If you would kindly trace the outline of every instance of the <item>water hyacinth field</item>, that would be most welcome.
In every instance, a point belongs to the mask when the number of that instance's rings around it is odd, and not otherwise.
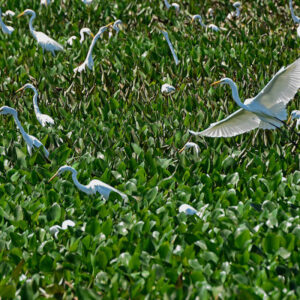
[[[37,1],[1,1],[2,14],[11,9],[16,15],[2,16],[2,22],[14,29],[11,34],[0,31],[0,193],[0,299],[277,299],[300,299],[300,142],[295,119],[280,128],[271,130],[256,129],[231,137],[194,136],[189,131],[202,131],[240,109],[233,99],[229,85],[210,85],[226,77],[231,78],[236,84],[242,102],[257,95],[281,68],[293,64],[300,56],[300,38],[287,1],[256,0],[241,2],[239,17],[232,1],[178,1],[179,11],[174,5],[169,8],[163,0],[137,1],[119,0],[107,1],[55,0],[46,5]],[[38,44],[29,29],[30,15],[16,17],[27,9],[34,10],[33,28],[49,36],[64,48],[53,55]],[[286,108],[288,119],[292,111],[300,109],[300,93],[293,94]],[[79,188],[72,170],[58,171],[64,164],[76,169]],[[292,1],[295,14],[300,16],[300,1]],[[93,64],[86,59],[90,45],[95,42],[92,52]],[[170,93],[160,91],[164,83],[175,87]],[[179,61],[175,61],[165,36],[165,31]],[[90,29],[80,43],[80,30],[85,27]],[[201,14],[203,27],[197,18],[192,22],[192,15]],[[281,77],[278,84],[283,90],[287,86]],[[95,36],[101,27],[106,25],[98,40]],[[215,24],[220,30],[215,32],[208,24]],[[22,87],[29,82],[36,90]],[[123,22],[115,27],[112,23],[119,19]],[[6,112],[8,106],[17,112]],[[71,46],[67,40],[74,35]],[[183,149],[187,142],[194,143]]]

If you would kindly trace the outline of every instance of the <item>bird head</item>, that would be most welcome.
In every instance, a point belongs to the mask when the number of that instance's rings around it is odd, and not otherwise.
[[[9,114],[17,116],[17,111],[14,109],[10,107],[6,106],[2,106],[0,109],[0,114],[3,115]]]
[[[211,86],[213,86],[219,84],[223,85],[224,84],[229,84],[229,85],[233,83],[232,79],[228,78],[224,78],[219,81],[217,81],[211,84]]]
[[[81,34],[85,33],[88,34],[94,38],[94,35],[89,28],[83,28],[80,30],[80,34]]]
[[[73,168],[69,166],[65,165],[61,167],[60,167],[56,173],[50,178],[48,182],[51,182],[55,177],[59,176],[63,173],[67,171],[69,171],[75,174],[77,174],[77,171]]]
[[[232,5],[236,8],[240,8],[241,7],[241,3],[240,2],[236,2]]]
[[[35,12],[34,11],[30,9],[27,9],[21,13],[17,16],[18,18],[24,15],[35,15]]]
[[[202,17],[199,15],[196,15],[192,16],[191,24],[192,23],[197,20],[198,20],[202,21]]]
[[[28,83],[26,84],[15,92],[17,93],[21,91],[25,90],[29,88],[35,91],[37,90],[35,88],[32,84]]]

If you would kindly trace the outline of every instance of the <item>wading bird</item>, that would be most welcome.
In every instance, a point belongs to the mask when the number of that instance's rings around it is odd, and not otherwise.
[[[92,51],[97,41],[102,34],[107,30],[108,26],[110,26],[114,23],[109,23],[108,25],[101,27],[97,34],[95,35],[89,48],[89,50],[85,60],[81,65],[73,70],[75,73],[84,71],[87,66],[91,71],[95,63],[94,62],[92,56]]]
[[[3,115],[9,114],[12,115],[18,128],[20,131],[27,145],[27,149],[30,156],[32,155],[32,148],[36,147],[37,148],[42,147],[46,158],[48,158],[49,154],[49,153],[42,143],[35,137],[26,133],[20,122],[18,118],[18,114],[16,110],[12,108],[7,106],[4,106],[0,108],[0,114]]]
[[[240,10],[241,4],[240,2],[236,2],[233,4],[233,8],[234,6],[236,10],[237,11],[229,13],[227,16],[227,17],[230,21],[231,19],[240,17]]]
[[[191,21],[192,23],[197,20],[199,20],[199,22],[202,27],[212,29],[212,30],[217,32],[220,31],[220,28],[217,26],[213,24],[206,25],[204,24],[201,16],[199,15],[193,15],[192,17],[192,21]]]
[[[49,51],[51,52],[54,57],[55,55],[55,51],[63,51],[63,46],[42,32],[36,31],[34,29],[32,24],[34,19],[36,18],[36,14],[33,10],[29,9],[26,9],[25,11],[18,15],[18,17],[20,17],[24,15],[31,15],[31,17],[29,23],[29,28],[31,33],[34,38],[42,48],[44,54],[44,50]]]
[[[82,28],[80,31],[80,44],[82,44],[84,42],[85,38],[85,34],[92,36],[94,39],[94,36],[90,29],[88,28]],[[73,40],[77,39],[77,37],[76,36],[72,36],[68,39],[67,44],[69,44],[71,47],[73,44]]]
[[[171,93],[175,92],[176,88],[169,84],[163,84],[161,88],[161,93],[164,94],[171,94]]]
[[[293,110],[291,113],[291,115],[288,121],[289,124],[290,120],[294,120],[295,118],[296,122],[296,127],[297,131],[300,125],[300,111],[298,110]]]
[[[10,26],[5,25],[2,19],[2,15],[1,8],[0,9],[0,25],[2,30],[4,34],[10,34],[8,35],[12,34],[12,33],[14,30],[14,28]]]
[[[199,146],[195,143],[191,142],[188,142],[188,144],[187,142],[181,150],[179,150],[179,153],[183,152],[184,150],[190,148],[194,148],[196,155],[198,155],[200,150]]]
[[[67,227],[74,227],[75,225],[75,223],[71,220],[65,220],[64,222],[63,220],[62,226],[57,225],[51,226],[49,230],[52,235],[57,239],[58,238],[58,234],[60,230],[65,230],[69,228]]]
[[[178,3],[174,3],[168,4],[170,3],[166,0],[164,0],[165,5],[167,9],[170,9],[172,7],[175,9],[176,13],[179,13],[180,9],[180,7]]]
[[[35,110],[36,117],[40,124],[44,127],[48,125],[49,124],[53,125],[54,124],[54,120],[49,116],[40,112],[37,101],[38,97],[38,93],[35,87],[31,84],[25,84],[23,87],[16,91],[17,93],[23,90],[25,90],[29,88],[33,90],[34,94],[33,99],[34,112]]]
[[[112,191],[118,193],[124,200],[128,199],[127,195],[124,194],[116,189],[105,183],[99,180],[93,180],[87,185],[83,185],[78,182],[77,177],[77,171],[73,168],[69,166],[65,165],[65,166],[60,167],[56,173],[50,178],[49,182],[53,180],[56,176],[58,176],[67,171],[71,172],[73,181],[77,188],[83,192],[89,195],[98,193],[102,195],[106,200],[108,199],[110,194]]]
[[[176,65],[180,64],[179,63],[179,61],[174,49],[172,44],[170,40],[167,32],[163,30],[161,30],[161,31],[165,38],[168,44],[174,59]]]
[[[266,129],[274,129],[279,128],[287,123],[284,122],[287,118],[286,106],[293,98],[300,87],[300,58],[287,67],[281,68],[259,94],[253,98],[247,99],[243,104],[240,99],[236,85],[230,78],[225,78],[212,84],[212,85],[221,84],[227,84],[231,87],[233,100],[241,107],[240,109],[221,121],[211,124],[210,127],[203,131],[199,132],[189,131],[191,134],[212,137],[229,137],[241,134],[257,128]]]

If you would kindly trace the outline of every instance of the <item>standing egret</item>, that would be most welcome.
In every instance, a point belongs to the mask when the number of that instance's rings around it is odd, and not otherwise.
[[[166,0],[164,0],[165,6],[168,8],[166,9],[170,9],[172,7],[175,9],[176,13],[179,13],[180,9],[180,7],[178,3],[174,3],[168,4],[170,3]]]
[[[298,110],[293,110],[291,113],[291,115],[288,121],[288,123],[291,119],[294,120],[295,118],[296,122],[296,127],[297,131],[300,125],[300,111]]]
[[[11,11],[12,10],[8,10],[4,13],[2,13],[3,18],[4,17],[8,16],[12,17],[15,16],[15,12]],[[1,8],[0,10],[1,12]]]
[[[204,24],[201,16],[199,15],[193,15],[192,17],[192,21],[191,21],[192,23],[197,20],[199,20],[199,22],[202,27],[212,29],[212,30],[217,32],[220,31],[220,28],[217,26],[213,24],[206,25]]]
[[[295,15],[294,10],[292,4],[292,0],[289,0],[289,5],[293,21],[295,22],[293,23],[300,24],[300,18]]]
[[[163,84],[161,88],[161,93],[164,94],[171,94],[171,93],[175,92],[176,88],[169,84]]]
[[[177,56],[175,52],[172,44],[170,40],[167,32],[163,30],[161,30],[161,31],[165,38],[168,44],[174,59],[176,65],[180,64],[179,63],[178,57]]]
[[[89,195],[98,193],[102,195],[106,200],[108,199],[110,194],[112,191],[118,193],[124,200],[128,199],[127,195],[124,194],[116,189],[105,183],[99,180],[93,180],[87,185],[83,185],[78,182],[77,177],[77,171],[73,168],[69,166],[65,165],[65,166],[60,167],[56,173],[50,178],[49,182],[53,180],[56,176],[58,176],[67,171],[71,172],[73,181],[77,188],[83,192]]]
[[[62,226],[57,225],[51,226],[49,230],[52,235],[57,239],[58,238],[58,234],[60,230],[65,230],[69,228],[67,227],[74,227],[75,225],[75,223],[71,220],[65,220],[64,222],[63,220]]]
[[[31,15],[31,17],[29,23],[29,28],[32,35],[35,38],[38,43],[42,48],[44,54],[44,50],[49,51],[51,52],[54,57],[55,55],[55,51],[63,51],[63,46],[42,32],[36,31],[34,29],[32,24],[34,19],[36,18],[36,14],[33,10],[29,9],[26,9],[25,11],[18,15],[18,17],[20,17],[24,15]]]
[[[198,155],[200,150],[199,146],[195,143],[191,142],[187,142],[181,150],[179,150],[179,153],[183,152],[186,149],[190,148],[194,148],[196,155]]]
[[[49,124],[53,125],[54,124],[54,120],[49,116],[40,112],[37,101],[38,97],[38,93],[35,87],[31,84],[25,84],[24,86],[16,91],[17,93],[23,90],[25,90],[29,88],[33,90],[34,94],[33,99],[33,103],[34,109],[37,119],[42,126],[44,127]]]
[[[4,34],[10,34],[8,35],[12,34],[12,33],[14,30],[14,28],[10,26],[5,25],[2,19],[2,12],[0,7],[0,25]]]
[[[83,71],[87,66],[91,71],[95,63],[94,62],[92,56],[92,51],[97,41],[102,34],[107,30],[108,26],[110,26],[114,23],[109,23],[108,25],[101,27],[97,34],[95,35],[89,48],[89,50],[85,60],[81,65],[73,70],[75,73],[79,72],[79,73]]]
[[[92,36],[94,39],[94,36],[90,29],[88,28],[82,28],[80,31],[80,44],[82,44],[84,42],[85,38],[85,34]],[[76,36],[72,36],[68,39],[67,44],[69,44],[71,47],[73,44],[73,40],[77,39],[77,37]]]
[[[231,87],[233,100],[242,108],[220,121],[211,124],[210,127],[203,131],[199,132],[189,131],[191,134],[212,137],[232,137],[252,130],[257,128],[266,129],[274,129],[279,128],[286,123],[282,122],[287,118],[286,106],[293,98],[300,87],[300,58],[287,67],[282,67],[255,98],[246,99],[243,104],[239,96],[236,84],[230,78],[225,78],[212,84],[212,85],[221,84],[227,84]]]
[[[27,144],[27,149],[30,156],[32,155],[32,148],[36,147],[37,148],[42,147],[46,158],[48,158],[49,154],[49,153],[42,143],[35,137],[26,133],[20,122],[18,118],[18,114],[16,110],[10,107],[6,106],[2,106],[0,109],[0,114],[3,115],[9,114],[13,116],[14,119],[16,124],[20,131],[24,139]]]
[[[234,6],[236,10],[237,11],[229,13],[227,16],[227,17],[230,21],[231,19],[240,17],[240,10],[241,4],[238,0],[238,2],[236,2],[233,4],[233,8]]]

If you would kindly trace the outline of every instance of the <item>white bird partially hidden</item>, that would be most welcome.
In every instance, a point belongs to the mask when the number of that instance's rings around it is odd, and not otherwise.
[[[74,227],[76,223],[71,220],[65,220],[64,222],[63,220],[62,226],[57,225],[51,226],[49,230],[52,235],[57,239],[58,238],[58,234],[60,230],[65,230],[69,228],[67,227]]]
[[[92,36],[94,39],[94,36],[90,29],[88,28],[82,28],[80,31],[80,44],[82,44],[84,42],[85,38],[85,34]],[[67,44],[69,44],[71,46],[73,45],[73,41],[78,38],[76,36],[72,36],[68,39]]]
[[[37,148],[42,147],[46,158],[48,158],[49,154],[49,153],[42,143],[35,137],[26,133],[20,122],[18,118],[18,114],[16,110],[12,108],[7,106],[4,106],[0,108],[0,113],[1,115],[5,115],[9,114],[12,115],[18,128],[20,131],[27,145],[27,149],[30,156],[32,155],[32,150],[35,146]]]
[[[214,24],[210,24],[208,25],[204,24],[201,16],[199,15],[193,15],[192,18],[192,23],[197,20],[199,20],[199,22],[202,27],[211,29],[216,32],[220,31],[220,28]]]
[[[176,65],[180,64],[179,63],[179,61],[174,49],[172,44],[170,40],[167,32],[163,30],[161,30],[161,31],[165,38],[168,44],[174,59]]]
[[[291,113],[291,118],[292,120],[296,120],[296,128],[298,131],[300,124],[300,110],[293,110]]]
[[[201,211],[198,211],[194,208],[191,206],[187,204],[182,204],[179,208],[179,212],[188,215],[196,215],[200,218],[202,218],[206,209],[209,205],[207,204],[203,206],[200,210]]]
[[[77,177],[77,171],[73,168],[69,166],[65,165],[65,166],[60,167],[56,173],[50,178],[49,182],[53,180],[56,176],[58,176],[67,171],[71,172],[73,181],[77,188],[83,192],[89,195],[98,193],[102,195],[106,200],[108,199],[111,192],[115,192],[119,194],[124,200],[128,199],[127,195],[124,194],[118,190],[107,184],[99,180],[93,180],[87,185],[83,185],[78,182]]]
[[[4,34],[8,34],[11,35],[14,30],[14,28],[10,26],[5,25],[2,19],[2,12],[0,7],[0,25],[2,30]]]
[[[92,56],[92,52],[95,45],[100,36],[107,30],[108,26],[112,25],[113,23],[108,24],[108,25],[101,27],[97,34],[95,35],[89,48],[88,54],[87,54],[86,58],[82,64],[73,70],[75,73],[84,71],[86,68],[87,67],[91,70],[93,69],[94,63]]]
[[[91,5],[93,2],[93,0],[82,0],[83,3],[87,5]]]
[[[238,2],[235,2],[233,5],[234,8],[235,6],[236,11],[229,13],[227,16],[228,19],[231,20],[234,18],[239,18],[240,16],[240,12],[241,4],[238,0]]]
[[[242,108],[220,121],[211,124],[210,127],[203,131],[199,132],[189,131],[191,134],[212,137],[232,137],[258,128],[265,129],[275,129],[283,126],[287,117],[286,105],[292,100],[300,87],[300,58],[287,67],[282,67],[255,98],[246,99],[243,104],[239,96],[236,84],[230,78],[225,78],[212,84],[212,85],[221,84],[227,84],[231,87],[233,100]]]
[[[300,22],[300,18],[295,15],[292,3],[292,0],[289,0],[289,5],[292,17],[293,20],[295,24],[299,24]]]
[[[187,142],[181,150],[179,150],[179,153],[183,152],[186,149],[190,148],[194,148],[194,150],[197,156],[199,154],[200,150],[199,146],[196,143],[192,142],[188,142],[188,144]]]
[[[122,22],[119,18],[118,20],[117,20],[113,23],[112,27],[116,32],[116,37],[120,31],[119,25],[120,26],[122,26],[123,23]],[[113,35],[111,31],[109,33],[109,37],[110,39]]]
[[[48,124],[52,125],[54,124],[54,120],[49,116],[40,112],[37,101],[38,97],[38,93],[35,87],[31,84],[25,84],[24,86],[16,91],[17,93],[23,90],[25,90],[29,88],[33,90],[34,94],[33,99],[33,103],[34,109],[37,119],[42,126],[44,127],[48,125]]]
[[[45,5],[46,6],[50,5],[51,1],[49,0],[41,0],[41,5]]]
[[[171,93],[175,92],[176,88],[169,84],[163,84],[161,87],[161,93],[166,94],[171,94]]]
[[[63,46],[42,32],[36,31],[34,30],[33,25],[33,21],[36,17],[36,13],[32,10],[30,9],[26,9],[25,11],[18,15],[18,17],[20,17],[24,15],[30,15],[31,17],[29,23],[29,28],[31,33],[34,38],[42,48],[44,54],[44,50],[49,51],[51,52],[54,57],[55,55],[55,51],[63,51]]]
[[[170,9],[172,7],[175,9],[176,13],[179,13],[180,9],[180,7],[178,3],[171,3],[171,4],[166,0],[164,0],[165,5],[167,9]]]
[[[15,16],[15,12],[11,11],[12,10],[8,10],[4,13],[2,13],[3,18],[4,17],[8,16],[12,17]],[[0,10],[1,12],[1,8]]]

